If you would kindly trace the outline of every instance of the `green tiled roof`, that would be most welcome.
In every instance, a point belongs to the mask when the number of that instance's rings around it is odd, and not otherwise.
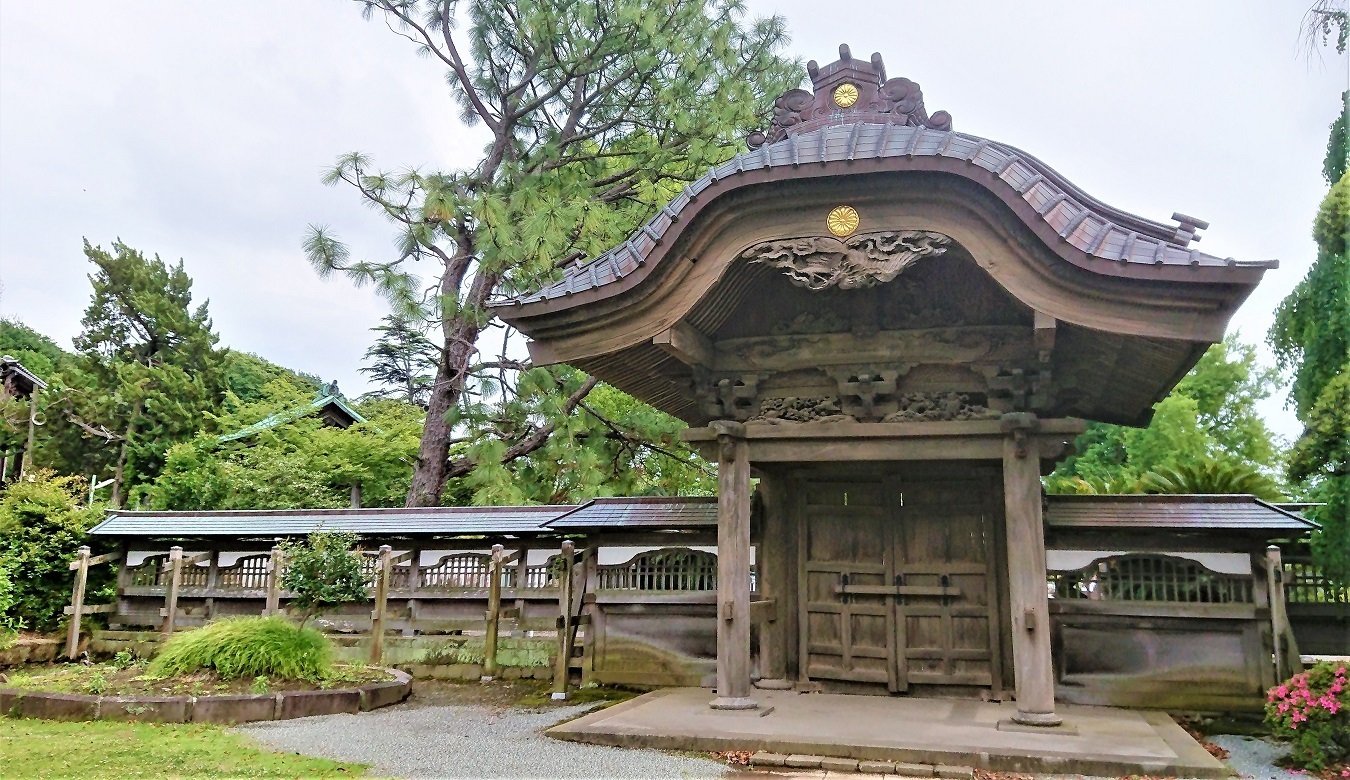
[[[337,408],[356,423],[366,422],[365,418],[355,411],[338,390],[336,381],[322,386],[313,401],[272,415],[260,421],[233,433],[220,436],[218,440],[222,443],[242,439],[289,422],[316,414],[331,406]]]

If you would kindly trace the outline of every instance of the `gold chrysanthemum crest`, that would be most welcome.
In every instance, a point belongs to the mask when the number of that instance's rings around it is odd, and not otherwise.
[[[859,213],[852,206],[842,205],[836,207],[829,212],[826,218],[827,227],[832,234],[838,237],[848,236],[858,228],[860,222]]]
[[[859,91],[856,85],[849,83],[845,83],[838,86],[833,93],[833,100],[840,108],[848,108],[855,104],[859,97]]]

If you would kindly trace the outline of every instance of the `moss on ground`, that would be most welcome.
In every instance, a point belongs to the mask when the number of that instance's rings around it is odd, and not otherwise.
[[[77,663],[37,665],[10,671],[5,687],[27,690],[107,696],[227,695],[341,688],[388,680],[390,676],[384,670],[359,664],[333,665],[326,676],[312,681],[261,677],[225,679],[212,670],[206,669],[186,674],[160,678],[149,674],[143,662],[136,660],[124,663],[108,663],[85,666]]]
[[[199,724],[180,725],[109,722],[65,722],[0,718],[0,778],[299,778],[331,778],[361,776],[368,767],[364,765],[273,752],[253,745],[247,738],[218,727]]]
[[[523,667],[547,667],[551,665],[551,655],[556,645],[556,640],[513,638],[503,637],[498,639],[497,662],[500,666]],[[432,665],[482,664],[485,657],[485,640],[481,638],[450,638],[429,649],[413,663]]]

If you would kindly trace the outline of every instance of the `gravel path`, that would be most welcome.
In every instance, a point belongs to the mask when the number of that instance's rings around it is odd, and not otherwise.
[[[275,749],[373,765],[370,774],[377,777],[418,778],[720,778],[728,772],[727,766],[712,760],[669,755],[658,751],[621,749],[557,741],[541,735],[540,730],[590,709],[594,705],[579,705],[540,712],[467,706],[438,706],[410,707],[405,705],[352,715],[335,715],[248,724],[236,729]]]
[[[1289,746],[1253,737],[1230,735],[1216,735],[1208,737],[1209,741],[1229,751],[1230,755],[1227,762],[1238,775],[1256,780],[1308,780],[1308,773],[1297,773],[1275,766],[1275,762],[1289,752]]]

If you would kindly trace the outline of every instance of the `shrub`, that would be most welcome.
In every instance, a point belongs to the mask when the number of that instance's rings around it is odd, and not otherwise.
[[[80,507],[82,488],[78,477],[57,477],[51,471],[39,470],[11,484],[0,495],[0,555],[9,571],[12,603],[3,616],[12,625],[21,621],[24,627],[41,632],[53,631],[61,623],[63,609],[71,596],[72,576],[67,565],[85,541],[85,532],[100,520],[99,510]],[[111,577],[111,566],[91,569],[87,593],[96,593]]]
[[[1292,743],[1291,761],[1300,768],[1321,771],[1346,759],[1350,754],[1350,685],[1347,681],[1347,663],[1324,661],[1269,691],[1265,707],[1266,721],[1276,736]]]
[[[148,671],[152,676],[163,677],[190,673],[202,669],[212,669],[224,679],[266,676],[287,679],[317,680],[330,673],[332,665],[332,649],[329,640],[315,629],[298,627],[280,616],[231,618],[213,622],[203,628],[176,634],[150,664]]]
[[[343,603],[365,601],[368,597],[360,552],[352,550],[356,540],[355,534],[316,531],[304,542],[289,542],[283,545],[285,567],[281,580],[281,588],[292,592],[291,604],[302,610],[301,627],[314,616]]]

